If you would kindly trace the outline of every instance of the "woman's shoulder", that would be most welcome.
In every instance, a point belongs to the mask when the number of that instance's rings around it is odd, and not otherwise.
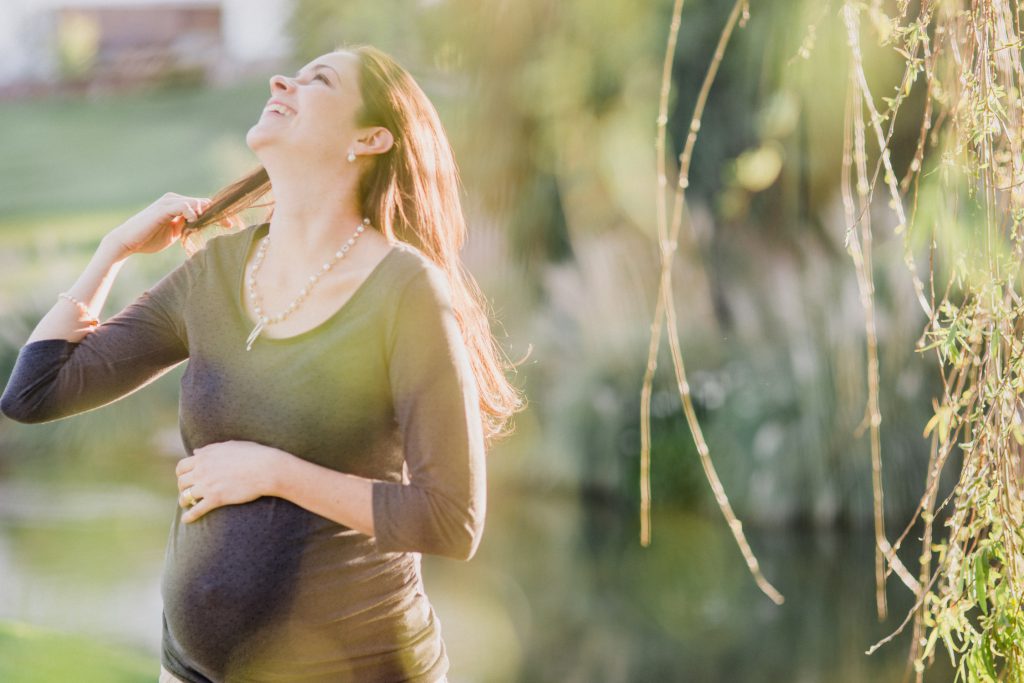
[[[220,231],[208,237],[200,250],[203,255],[207,270],[231,269],[252,242],[254,233],[266,223],[257,223],[242,228],[229,231]]]
[[[445,270],[420,249],[414,245],[402,241],[398,241],[393,244],[393,258],[397,263],[397,272],[392,278],[392,289],[401,297],[402,293],[410,289],[430,289],[436,292],[443,298],[448,291],[449,283]]]
[[[402,241],[393,241],[394,259],[399,262],[402,272],[408,277],[414,277],[418,275],[432,275],[443,274],[443,269],[424,252],[413,244]]]
[[[252,234],[261,228],[266,223],[256,223],[245,227],[228,232],[221,232],[210,237],[206,242],[205,249],[218,250],[240,249],[251,240]]]

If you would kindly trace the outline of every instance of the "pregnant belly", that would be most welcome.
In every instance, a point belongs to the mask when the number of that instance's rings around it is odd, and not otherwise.
[[[180,510],[173,524],[166,554],[161,586],[167,629],[184,656],[211,673],[222,673],[231,661],[245,658],[258,639],[257,634],[288,608],[297,587],[297,574],[304,549],[316,524],[315,515],[286,500],[274,497],[262,497],[248,503],[218,507],[191,523],[180,522]]]

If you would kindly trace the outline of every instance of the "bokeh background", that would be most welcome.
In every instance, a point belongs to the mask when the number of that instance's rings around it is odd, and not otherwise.
[[[339,3],[328,0],[114,1],[0,0],[0,381],[6,382],[20,346],[60,292],[74,282],[104,234],[167,191],[208,197],[258,163],[243,139],[269,95],[268,81],[343,43],[369,42],[391,53],[411,71],[438,107],[460,163],[471,235],[463,257],[493,305],[496,331],[510,359],[526,358],[514,378],[530,399],[513,436],[489,456],[489,514],[484,542],[469,564],[425,555],[423,574],[449,649],[452,683],[534,681],[864,682],[900,680],[905,670],[906,634],[869,657],[864,650],[897,627],[912,603],[906,589],[889,581],[890,618],[880,623],[874,612],[870,463],[866,436],[856,435],[866,404],[864,317],[844,236],[839,184],[848,55],[836,1],[802,0],[751,4],[749,18],[729,42],[699,130],[674,276],[680,340],[701,424],[726,490],[768,578],[787,598],[777,607],[756,589],[714,502],[683,415],[664,339],[652,405],[652,545],[639,542],[640,393],[657,288],[654,139],[661,67],[672,8],[671,0],[385,0]],[[181,367],[112,406],[46,425],[20,425],[0,417],[0,679],[7,681],[153,681],[159,665],[160,617],[159,573],[176,498],[174,463],[184,455],[176,423]],[[924,324],[902,258],[902,244],[881,195],[874,223],[885,500],[890,539],[908,522],[923,488],[928,446],[921,434],[939,390],[935,360],[913,351]],[[732,2],[691,0],[685,3],[672,77],[668,148],[678,157],[701,83]],[[158,255],[130,258],[121,272],[101,317],[110,317],[185,258],[174,247]],[[888,48],[865,53],[869,77],[889,89],[901,64]],[[917,140],[911,112],[892,137],[897,168]],[[941,657],[925,680],[950,680]],[[901,554],[912,568],[917,554],[912,533]],[[864,46],[878,45],[868,24]]]

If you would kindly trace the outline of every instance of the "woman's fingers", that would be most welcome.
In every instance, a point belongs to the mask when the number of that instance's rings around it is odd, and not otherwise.
[[[196,202],[195,206],[195,210],[197,215],[202,215],[208,209],[212,202],[209,198],[199,198]]]
[[[182,458],[176,463],[175,472],[178,476],[182,475],[192,470],[195,465],[195,455]]]
[[[193,473],[190,471],[178,477],[178,490],[183,491],[189,486],[195,483]]]
[[[193,522],[214,507],[204,499],[199,501],[196,505],[188,509],[182,516],[182,521],[187,522]]]
[[[176,466],[177,484],[179,492],[178,501],[180,507],[188,508],[193,501],[186,492],[191,487],[194,487],[195,480],[194,469],[194,463],[190,457],[186,457],[179,461]],[[193,488],[192,495],[196,500],[200,499]]]
[[[186,204],[186,209],[190,217],[190,221],[195,222],[205,209],[205,206],[201,200],[189,200]]]
[[[194,486],[192,487],[187,487],[181,491],[178,497],[178,502],[180,507],[187,508],[191,507],[193,505],[193,501],[199,501],[203,499],[203,497],[197,494]]]
[[[184,217],[189,222],[195,222],[206,210],[212,203],[211,198],[200,198],[175,196],[172,199],[175,205],[175,215]]]

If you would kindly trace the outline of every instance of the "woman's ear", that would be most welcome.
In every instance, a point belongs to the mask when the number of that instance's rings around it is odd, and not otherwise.
[[[360,151],[364,154],[383,154],[390,150],[394,143],[394,138],[390,130],[384,127],[375,127],[359,138],[357,143]]]

